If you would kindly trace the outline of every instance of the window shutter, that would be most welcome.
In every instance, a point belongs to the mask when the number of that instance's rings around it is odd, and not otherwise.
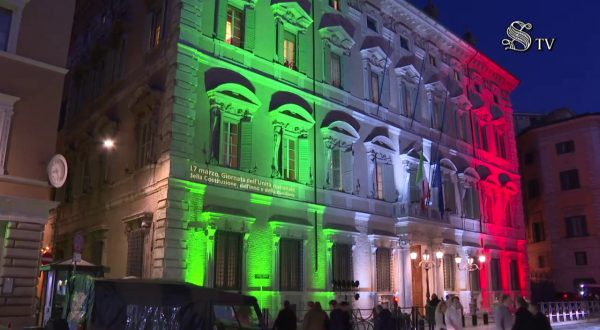
[[[384,164],[383,170],[384,200],[390,202],[395,202],[397,198],[396,193],[396,187],[394,177],[393,166],[390,164]]]
[[[298,70],[303,73],[308,74],[311,67],[312,61],[309,50],[312,46],[310,42],[308,33],[297,33],[297,43],[299,48],[297,52],[298,60],[297,58],[298,66]]]
[[[451,209],[450,213],[455,214],[456,212],[456,204],[455,191],[455,187],[453,183],[449,178],[448,180],[444,181],[443,180],[444,200],[444,205],[446,209]]]
[[[344,192],[349,193],[353,193],[353,161],[352,148],[349,149],[342,153],[342,188]]]
[[[389,107],[390,91],[390,77],[389,72],[385,72],[380,75],[380,84],[381,90],[380,88],[380,93],[381,105],[385,107]]]
[[[351,74],[345,75],[345,70],[349,68],[349,56],[345,55],[340,55],[340,73],[341,89],[348,90],[349,90],[350,86],[352,86],[352,82],[349,81],[349,78],[351,78]]]
[[[248,171],[252,170],[252,140],[252,123],[250,118],[244,118],[240,123],[241,150],[240,153],[241,160],[240,161],[240,169],[244,171]]]
[[[220,129],[221,125],[220,116],[220,111],[216,110],[211,113],[211,146],[209,159],[210,161],[214,160],[219,161],[220,153]]]
[[[332,83],[331,78],[331,51],[326,48],[324,48],[323,61],[323,80],[326,84],[330,85]]]
[[[246,50],[253,51],[255,47],[255,18],[256,16],[254,7],[246,6],[245,9],[245,18],[244,47]]]
[[[299,175],[298,178],[300,183],[309,183],[310,179],[310,172],[311,166],[310,159],[309,142],[307,137],[300,137],[298,140],[298,160],[297,165]]]
[[[225,40],[227,16],[227,1],[217,1],[216,16],[217,21],[216,22],[216,29],[217,37],[221,40]]]
[[[325,148],[326,152],[326,163],[325,161],[326,166],[325,171],[326,175],[325,182],[325,187],[330,188],[332,185],[332,176],[333,168],[332,157],[333,149],[329,148]]]

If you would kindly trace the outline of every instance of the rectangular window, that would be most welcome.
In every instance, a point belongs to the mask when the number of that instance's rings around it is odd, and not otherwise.
[[[375,161],[375,198],[381,200],[385,199],[384,198],[384,178],[383,169],[385,165],[386,164],[380,163],[382,162]]]
[[[331,160],[332,172],[331,185],[333,189],[340,190],[342,189],[342,152],[343,152],[340,148],[336,148],[331,150]]]
[[[468,188],[466,192],[464,208],[465,217],[472,219],[476,219],[480,218],[480,212],[479,193],[475,188],[471,187],[472,188]]]
[[[283,167],[283,178],[289,180],[294,181],[297,179],[296,172],[297,171],[296,166],[297,161],[296,160],[297,153],[296,146],[296,139],[289,137],[285,137],[284,142]]]
[[[367,28],[375,32],[378,32],[377,25],[377,21],[373,18],[367,16]]]
[[[148,43],[148,49],[153,49],[159,46],[162,40],[163,36],[163,24],[164,19],[163,12],[162,8],[154,8],[147,16],[149,28]]]
[[[341,88],[341,61],[340,56],[334,53],[331,53],[330,64],[330,73],[331,83],[334,87]]]
[[[371,101],[374,103],[379,104],[380,100],[379,89],[379,76],[378,74],[374,72],[370,72],[370,79]]]
[[[502,289],[501,278],[501,276],[500,259],[494,258],[492,258],[490,263],[491,269],[491,287],[493,291],[498,291]]]
[[[244,20],[243,11],[231,6],[227,6],[227,10],[226,33],[226,37],[225,41],[229,44],[239,47],[243,47]]]
[[[451,291],[455,290],[455,280],[456,264],[453,255],[445,254],[443,260],[444,290]]]
[[[482,126],[481,129],[481,137],[482,147],[485,151],[489,151],[489,146],[487,132],[487,128],[486,126]]]
[[[470,287],[472,291],[481,291],[480,271],[481,270],[477,269],[473,271],[470,271],[469,273]],[[475,260],[474,263],[478,263]]]
[[[144,242],[145,236],[145,230],[141,228],[136,229],[132,230],[128,233],[127,242],[128,246],[127,255],[127,263],[126,276],[142,277],[143,271]]]
[[[341,10],[340,5],[340,0],[329,0],[329,3],[330,7],[331,7],[337,11],[339,11]]]
[[[350,244],[344,244],[334,243],[332,250],[332,274],[333,280],[354,281],[353,274],[352,247]]]
[[[499,156],[504,159],[507,159],[506,147],[505,143],[505,139],[504,135],[500,132],[496,132],[496,138],[497,152],[498,156]]]
[[[453,71],[454,74],[454,78],[456,81],[460,81],[460,72],[456,70]]]
[[[153,147],[153,133],[151,123],[151,116],[147,116],[141,119],[138,123],[137,132],[137,167],[141,168],[152,163],[153,161],[152,157]]]
[[[538,267],[541,268],[545,268],[546,266],[545,261],[545,257],[543,256],[538,256]]]
[[[280,253],[279,251],[280,271],[280,291],[302,291],[302,241],[300,240],[282,238],[279,245]]]
[[[575,151],[575,147],[573,139],[568,141],[565,141],[555,144],[556,152],[559,155],[567,153],[572,153]]]
[[[511,284],[511,289],[514,290],[520,290],[520,284],[519,275],[518,264],[516,260],[512,260],[510,263]]]
[[[468,141],[468,131],[467,114],[458,115],[460,116],[460,138],[464,141]]]
[[[540,195],[541,191],[539,183],[540,182],[536,179],[531,179],[530,181],[529,179],[527,186],[528,198],[531,199],[538,197]]]
[[[290,32],[286,31],[284,35],[284,65],[292,69],[297,70],[297,46],[296,35]]]
[[[215,255],[214,268],[215,288],[230,290],[239,290],[241,287],[242,250],[242,242],[243,238],[241,233],[222,231],[217,231],[215,237],[214,257]]]
[[[532,239],[534,243],[537,242],[541,242],[545,240],[545,237],[544,226],[543,222],[533,222],[532,225],[532,233],[533,231]]]
[[[499,103],[499,99],[497,95],[493,95],[493,97],[494,103],[498,104]]]
[[[409,42],[407,38],[401,36],[400,39],[400,44],[403,49],[408,50],[409,50]]]
[[[235,168],[239,168],[239,123],[224,121],[223,123],[223,127],[221,131],[223,135],[221,145],[221,160],[220,165]]]
[[[387,292],[391,291],[391,258],[389,249],[379,247],[376,251],[376,255],[377,289],[378,292]]]
[[[407,117],[412,118],[412,113],[413,109],[412,104],[412,88],[407,85],[408,84],[402,83],[402,92],[403,102],[402,102],[404,113]]]
[[[582,215],[580,216],[573,216],[565,218],[566,230],[566,237],[581,237],[588,236],[587,224],[586,217]]]
[[[429,55],[429,62],[431,66],[436,67],[437,65],[437,60],[435,56],[431,55]]]
[[[564,171],[560,172],[559,177],[560,175],[561,188],[564,192],[564,190],[569,190],[576,189],[580,188],[580,184],[578,175],[578,171],[577,169],[573,169],[573,170]]]
[[[587,257],[587,253],[585,252],[577,251],[579,252],[575,252],[575,265],[580,266],[584,266],[588,264]]]
[[[444,205],[445,209],[449,211],[451,214],[456,214],[457,209],[456,206],[456,201],[455,186],[450,177],[446,175],[443,181],[443,193]]]
[[[12,11],[5,8],[0,7],[0,51],[7,51],[8,47],[9,38],[12,19]]]

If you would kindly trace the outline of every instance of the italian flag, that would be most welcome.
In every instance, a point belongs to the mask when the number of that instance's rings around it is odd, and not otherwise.
[[[424,159],[423,152],[421,152],[416,176],[416,183],[421,189],[421,196],[420,201],[421,209],[425,211],[425,206],[430,198],[430,193],[429,184],[425,175],[424,174]]]

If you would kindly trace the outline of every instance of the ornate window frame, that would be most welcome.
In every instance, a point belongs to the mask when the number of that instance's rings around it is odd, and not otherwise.
[[[0,93],[0,175],[6,175],[6,165],[8,145],[11,127],[12,117],[14,113],[14,104],[21,99],[18,97]]]

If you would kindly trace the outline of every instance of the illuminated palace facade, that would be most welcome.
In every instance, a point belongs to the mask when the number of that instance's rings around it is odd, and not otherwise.
[[[72,235],[79,230],[86,234],[85,259],[111,267],[107,277],[133,276],[172,279],[256,295],[262,305],[275,311],[286,298],[301,308],[309,300],[350,299],[356,290],[360,296],[354,307],[369,308],[397,297],[401,306],[424,305],[428,286],[431,293],[459,295],[467,310],[471,297],[486,309],[500,293],[528,295],[527,262],[517,158],[509,93],[519,84],[512,75],[405,1],[252,1],[139,1],[132,0],[117,28],[107,29],[116,41],[108,54],[126,64],[105,89],[90,97],[84,79],[72,84],[60,143],[74,169],[66,189],[58,193],[65,200],[50,219],[57,253],[69,257]],[[76,42],[94,20],[92,15],[74,29],[72,55],[84,47]],[[467,257],[487,257],[474,272],[465,271]],[[108,136],[117,142],[114,150],[103,150],[99,143]],[[419,265],[427,251],[435,265],[427,271]],[[340,288],[339,282],[359,281],[359,288]],[[125,50],[120,53],[119,33],[127,40]],[[91,65],[83,74],[106,72]]]

